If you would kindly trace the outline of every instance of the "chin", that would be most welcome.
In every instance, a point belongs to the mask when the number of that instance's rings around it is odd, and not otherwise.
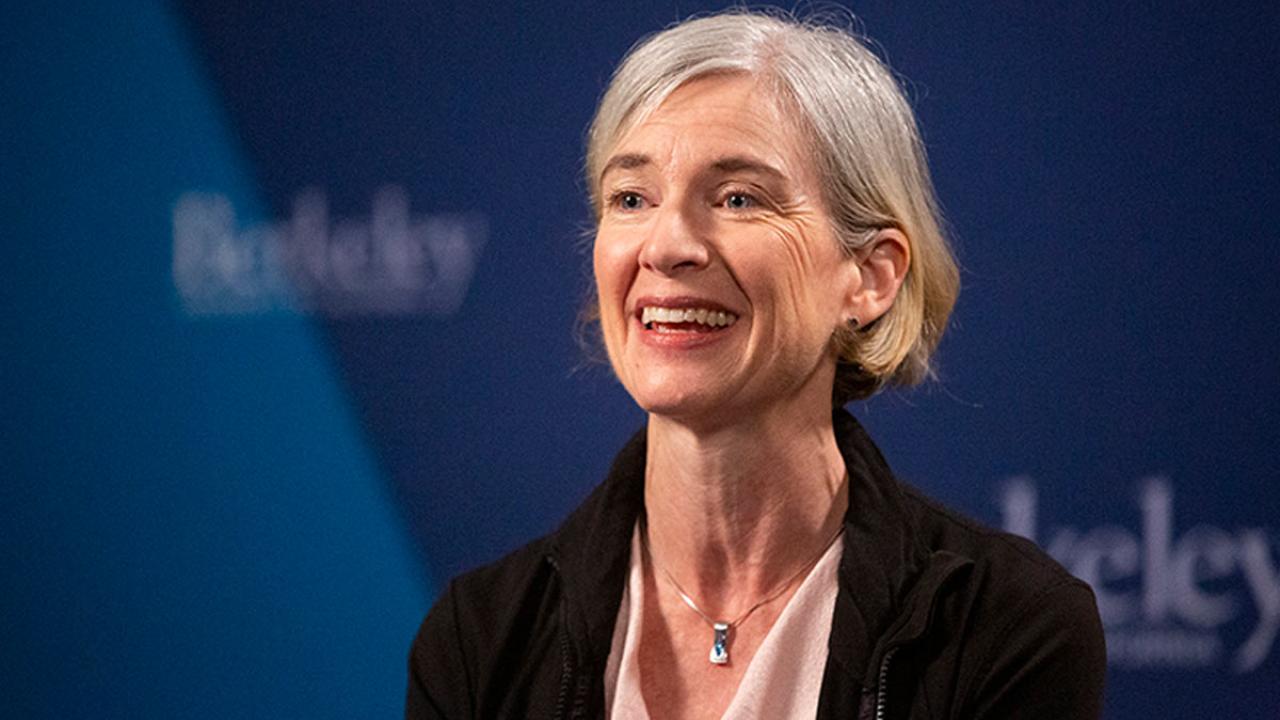
[[[691,391],[688,385],[680,387],[649,387],[632,389],[631,394],[636,403],[647,413],[674,418],[698,417],[713,413],[724,406],[718,393],[708,392],[704,389]]]

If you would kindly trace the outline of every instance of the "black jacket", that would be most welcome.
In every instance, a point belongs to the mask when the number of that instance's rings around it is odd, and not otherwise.
[[[1092,591],[1025,539],[983,527],[942,507],[894,479],[880,453],[853,417],[841,410],[835,413],[835,431],[851,479],[839,584],[818,711],[818,718],[1029,718],[1035,720],[1098,718],[1105,670],[1104,639]],[[620,452],[605,482],[553,533],[451,582],[423,623],[411,650],[406,718],[603,718],[603,674],[628,569],[631,533],[643,506],[645,439],[642,431]]]

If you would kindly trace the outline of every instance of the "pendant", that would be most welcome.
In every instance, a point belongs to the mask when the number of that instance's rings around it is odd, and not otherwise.
[[[713,624],[714,634],[714,642],[709,654],[709,661],[713,664],[722,665],[728,663],[729,659],[727,645],[730,624],[718,622]]]

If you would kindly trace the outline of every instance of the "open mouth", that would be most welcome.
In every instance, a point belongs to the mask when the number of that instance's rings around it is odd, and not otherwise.
[[[674,308],[646,306],[640,311],[640,321],[646,329],[661,333],[709,333],[724,329],[734,324],[738,318],[734,313],[705,308]]]

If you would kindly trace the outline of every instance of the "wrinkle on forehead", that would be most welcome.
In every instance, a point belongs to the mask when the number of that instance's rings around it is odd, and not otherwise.
[[[669,130],[660,134],[665,142],[658,155],[651,155],[660,148],[647,147],[654,162],[669,169],[675,164],[697,154],[739,155],[749,152],[784,172],[793,183],[808,185],[817,180],[806,149],[806,136],[783,110],[784,103],[768,85],[755,76],[736,74],[713,75],[695,79],[677,88],[654,110],[626,130],[615,144],[610,157],[632,153],[656,130]],[[681,143],[682,128],[699,127],[710,132],[704,134],[698,147],[688,147]]]

